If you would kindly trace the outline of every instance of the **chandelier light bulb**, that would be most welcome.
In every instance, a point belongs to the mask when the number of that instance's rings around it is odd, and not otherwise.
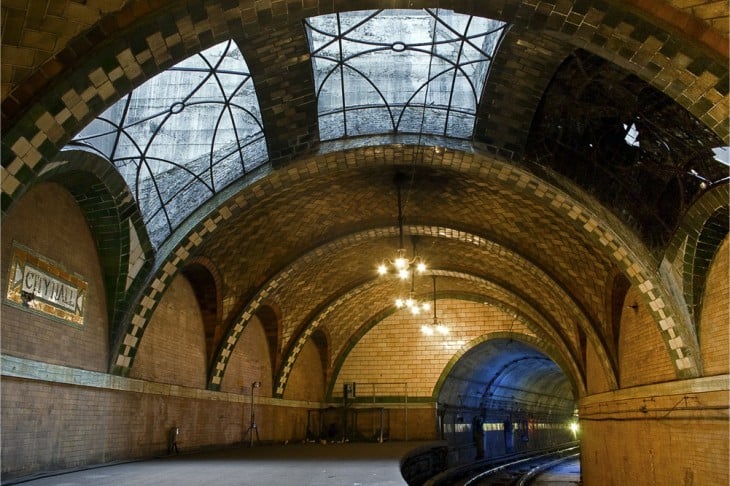
[[[449,333],[449,329],[445,326],[440,324],[436,326],[436,330],[439,334],[443,335],[447,335]]]
[[[433,329],[429,326],[425,325],[423,325],[422,324],[421,329],[422,334],[429,336],[433,335],[434,333]]]
[[[382,276],[382,275],[386,275],[388,272],[387,266],[384,264],[380,264],[378,267],[378,274]]]
[[[398,298],[395,301],[395,303],[396,307],[400,309],[400,308],[404,307],[405,304],[403,300],[404,299]]]
[[[397,270],[402,271],[407,269],[408,267],[408,261],[406,258],[402,257],[397,257],[394,262],[394,265]]]
[[[418,262],[417,266],[417,270],[419,273],[423,273],[425,272],[427,267],[426,267],[425,263],[421,262]]]
[[[403,268],[398,271],[398,275],[401,280],[405,280],[409,278],[410,274],[410,273],[407,268]]]
[[[430,304],[428,302],[424,302],[422,305],[422,309],[425,311],[429,311],[431,308]]]

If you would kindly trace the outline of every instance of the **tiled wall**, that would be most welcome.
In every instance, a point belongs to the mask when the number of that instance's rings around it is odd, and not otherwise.
[[[727,299],[730,294],[728,272],[730,244],[727,236],[713,259],[707,276],[708,280],[704,297],[698,330],[703,366],[703,372],[705,376],[720,374],[727,374],[730,370],[730,340],[729,336],[730,310]]]
[[[42,184],[32,190],[13,213],[3,218],[2,235],[2,327],[2,353],[98,371],[106,371],[108,364],[108,328],[103,279],[96,255],[96,249],[83,214],[70,194],[57,184]],[[74,327],[22,308],[10,305],[5,299],[9,275],[13,242],[19,243],[36,254],[54,262],[66,271],[80,275],[88,284],[84,324],[80,327]]]
[[[407,388],[401,387],[392,391],[394,395],[402,396],[407,393],[410,399],[430,398],[439,379],[454,355],[467,349],[469,343],[486,334],[509,331],[534,336],[530,329],[499,308],[474,302],[446,300],[437,302],[439,316],[451,329],[448,335],[442,336],[437,333],[431,336],[423,335],[420,329],[422,324],[432,322],[430,317],[414,317],[404,310],[390,316],[373,328],[362,338],[348,354],[336,377],[333,394],[341,394],[342,385],[349,382],[366,383],[398,383],[407,384]]]
[[[666,344],[638,290],[633,286],[627,293],[622,317],[619,341],[619,383],[621,388],[645,384],[655,383],[675,379],[675,373],[666,353]],[[636,311],[632,306],[637,304]]]
[[[157,382],[175,384],[204,389],[206,384],[206,360],[205,341],[201,313],[191,286],[184,276],[178,274],[159,304],[139,348],[131,377]]]

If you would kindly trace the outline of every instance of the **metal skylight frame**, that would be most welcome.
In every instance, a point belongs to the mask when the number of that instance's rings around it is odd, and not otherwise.
[[[81,149],[95,153],[110,161],[125,179],[138,204],[153,244],[158,248],[187,216],[217,193],[252,170],[268,161],[268,153],[258,101],[250,74],[242,54],[233,41],[226,41],[196,54],[152,78],[122,98],[88,125],[66,146],[64,150]]]
[[[472,137],[476,112],[490,63],[507,26],[504,22],[456,13],[441,9],[418,10],[382,10],[345,12],[314,17],[304,20],[309,40],[318,102],[320,138],[326,140],[355,136],[390,133],[428,134],[467,139]]]

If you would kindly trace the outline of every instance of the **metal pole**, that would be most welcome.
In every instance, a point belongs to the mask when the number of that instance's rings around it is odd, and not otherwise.
[[[257,428],[255,421],[254,398],[254,390],[262,385],[260,381],[255,381],[251,383],[250,404],[250,426],[248,430],[249,438],[249,446],[253,447],[254,438],[253,437],[254,433],[256,433],[256,438],[258,442],[259,438]]]

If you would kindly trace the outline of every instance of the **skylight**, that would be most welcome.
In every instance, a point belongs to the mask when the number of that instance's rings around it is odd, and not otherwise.
[[[190,213],[215,194],[245,174],[268,160],[268,156],[257,99],[247,66],[240,51],[232,40],[217,45],[187,59],[149,80],[121,99],[93,121],[73,139],[65,149],[85,149],[104,157],[116,166],[135,196],[153,244],[158,247]]]
[[[314,17],[306,20],[318,102],[320,135],[321,141],[353,136],[390,133],[424,133],[467,139],[472,136],[477,108],[492,57],[505,29],[504,22],[436,9],[419,10],[387,10],[347,12]]]
[[[722,147],[717,147],[712,149],[714,155],[714,159],[722,164],[730,166],[730,147],[724,146],[720,146]]]
[[[640,147],[640,143],[638,140],[638,131],[634,122],[630,126],[623,124],[624,129],[626,132],[625,141],[628,145],[636,147]]]

